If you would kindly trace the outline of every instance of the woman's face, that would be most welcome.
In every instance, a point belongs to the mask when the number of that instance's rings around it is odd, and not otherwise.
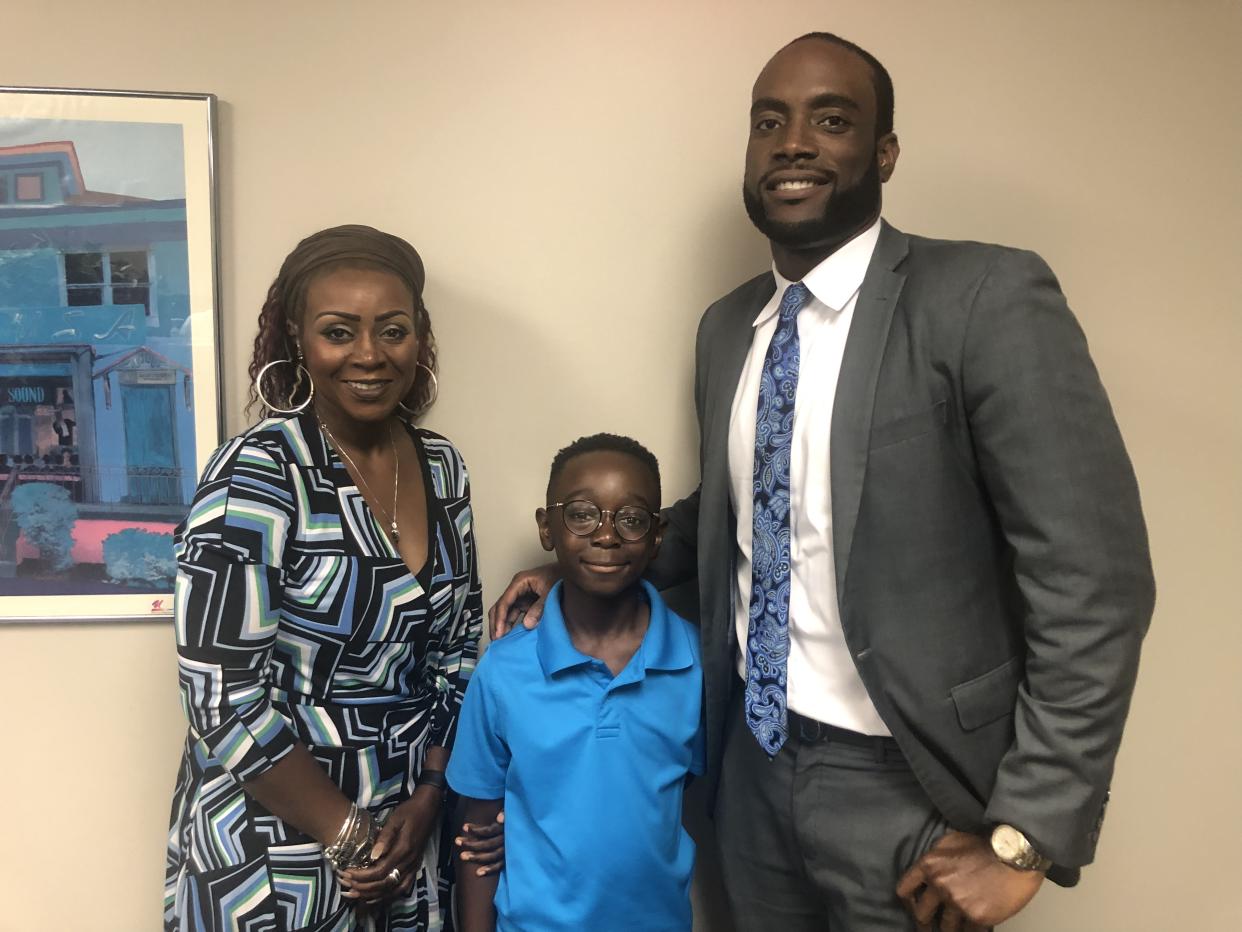
[[[315,407],[323,419],[337,424],[384,421],[410,392],[416,377],[420,346],[416,333],[414,296],[401,279],[391,273],[369,269],[342,268],[317,276],[308,287],[299,335],[304,362],[315,388]]]

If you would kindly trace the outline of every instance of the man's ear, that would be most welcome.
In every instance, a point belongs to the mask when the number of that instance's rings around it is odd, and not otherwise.
[[[548,522],[548,511],[544,508],[538,508],[535,514],[541,546],[546,551],[550,552],[554,550],[551,531]]]
[[[899,141],[895,133],[889,132],[877,141],[877,159],[879,176],[882,183],[887,183],[892,176],[900,153]]]

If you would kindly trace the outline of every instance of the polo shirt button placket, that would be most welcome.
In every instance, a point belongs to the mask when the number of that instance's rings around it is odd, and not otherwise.
[[[619,736],[620,730],[618,713],[612,689],[606,683],[601,697],[597,713],[596,734],[596,739],[615,738]],[[612,677],[611,671],[600,661],[596,661],[597,668],[611,681]]]

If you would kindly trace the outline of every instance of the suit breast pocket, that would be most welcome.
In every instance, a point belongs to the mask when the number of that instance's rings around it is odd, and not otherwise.
[[[930,433],[943,427],[947,422],[948,415],[947,402],[942,400],[928,408],[889,419],[873,426],[871,432],[870,449],[875,450],[894,445]]]

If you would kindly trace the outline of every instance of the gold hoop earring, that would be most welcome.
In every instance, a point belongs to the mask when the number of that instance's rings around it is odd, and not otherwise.
[[[311,402],[315,393],[314,384],[310,377],[309,371],[302,365],[300,353],[297,360],[274,360],[261,368],[254,382],[254,390],[258,398],[269,411],[280,414],[297,414],[304,410]],[[262,386],[263,377],[269,369],[280,364],[291,364],[297,367],[296,377],[287,403],[291,404],[293,396],[302,383],[304,372],[306,381],[309,386],[309,393],[307,397],[300,405],[283,408],[272,404],[263,393]]]

